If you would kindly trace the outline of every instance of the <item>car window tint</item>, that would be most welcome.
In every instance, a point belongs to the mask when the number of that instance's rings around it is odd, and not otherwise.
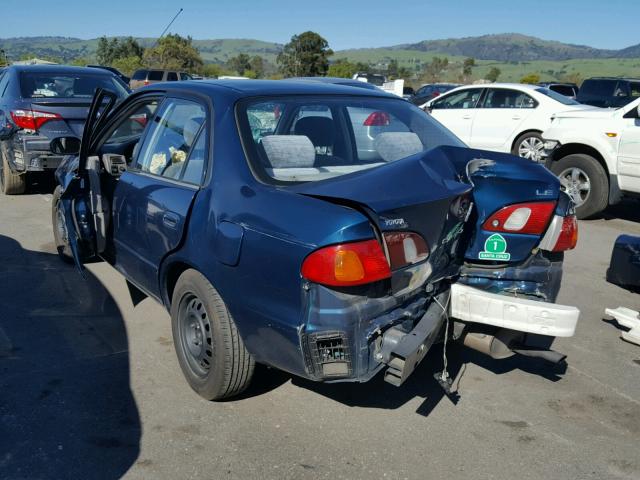
[[[552,85],[548,88],[551,90],[566,96],[574,96],[575,94],[573,87],[569,86],[561,85]]]
[[[432,104],[432,108],[439,109],[466,109],[475,108],[482,91],[481,89],[468,89],[453,93],[443,97]]]
[[[178,80],[178,76],[176,72],[168,72],[167,77],[167,81],[176,81]]]
[[[5,91],[7,88],[9,81],[9,74],[5,72],[1,74],[0,75],[0,97],[4,95]]]
[[[133,79],[131,80],[145,80],[147,75],[147,70],[137,70],[131,78]]]
[[[637,98],[635,97],[640,97],[640,82],[630,82],[629,86],[630,88],[630,93],[632,97]]]
[[[191,80],[192,78],[193,77],[189,74],[182,72],[184,73],[180,73],[180,76],[181,80]]]
[[[154,118],[136,161],[136,168],[142,171],[177,179],[182,175],[182,170],[192,148],[197,134],[206,117],[204,107],[198,103],[180,99],[168,99]]]
[[[128,93],[120,83],[111,75],[105,75],[50,73],[23,72],[20,77],[20,85],[22,98],[80,98],[91,99],[96,89],[101,88],[113,91],[120,97],[125,97]]]
[[[614,95],[614,91],[618,82],[615,80],[588,80],[590,79],[584,81],[580,89],[579,95],[583,96],[587,95],[602,96],[609,96],[609,97]]]
[[[274,134],[278,124],[284,104],[272,102],[263,102],[254,104],[247,108],[247,116],[251,131],[254,141],[259,142],[262,137]]]
[[[520,91],[503,89],[489,89],[486,96],[483,104],[483,108],[535,108],[536,104],[534,99],[525,93]]]
[[[140,138],[150,120],[152,119],[158,105],[158,100],[153,100],[141,104],[117,124],[115,128],[104,143],[106,145],[121,143]],[[127,162],[131,162],[131,158],[127,158]]]
[[[147,79],[151,81],[161,81],[163,78],[163,71],[149,71]]]
[[[406,101],[382,98],[328,96],[324,95],[321,99],[317,97],[295,96],[241,101],[238,107],[238,116],[242,138],[255,174],[263,181],[278,183],[316,181],[379,166],[442,145],[465,146],[451,132],[413,105]]]
[[[182,173],[181,179],[186,182],[199,185],[201,184],[204,176],[204,171],[206,160],[206,131],[202,130],[190,154],[185,167]]]

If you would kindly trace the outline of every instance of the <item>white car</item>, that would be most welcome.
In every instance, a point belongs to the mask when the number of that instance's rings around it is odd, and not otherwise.
[[[565,112],[555,115],[549,128],[543,132],[545,149],[543,154],[547,157],[546,166],[559,176],[565,190],[575,202],[578,218],[586,218],[596,215],[608,206],[621,200],[623,196],[631,194],[640,194],[640,98],[618,109],[597,109],[599,110]]]
[[[543,143],[541,133],[550,126],[551,116],[559,111],[592,109],[553,91],[536,85],[495,83],[480,85],[468,85],[453,89],[426,103],[422,108],[428,112],[472,148],[483,149],[509,153],[540,162],[542,158]]]

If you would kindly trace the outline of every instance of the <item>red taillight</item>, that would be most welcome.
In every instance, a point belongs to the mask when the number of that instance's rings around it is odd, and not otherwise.
[[[540,235],[545,232],[556,206],[556,202],[532,202],[512,205],[502,208],[489,217],[483,224],[483,229],[489,231]]]
[[[15,110],[10,112],[15,125],[22,129],[35,130],[39,129],[42,125],[51,120],[58,119],[63,119],[60,115],[56,113],[43,112],[34,110]]]
[[[578,225],[576,215],[572,215],[563,218],[561,230],[555,245],[552,251],[557,252],[569,250],[576,247],[578,239]]]
[[[144,113],[140,114],[136,114],[131,116],[130,119],[138,123],[143,127],[145,127],[147,123],[147,115]]]
[[[392,270],[396,270],[403,267],[423,261],[428,257],[429,253],[428,247],[424,239],[418,234],[411,232],[386,232],[384,238],[388,252]]]
[[[374,111],[364,120],[363,126],[388,126],[390,123],[390,117],[388,113],[381,111]]]
[[[145,86],[146,86],[150,85],[150,81],[149,80],[145,80],[143,84]]]
[[[377,239],[357,242],[340,244],[322,248],[312,253],[304,260],[301,273],[303,277],[315,283],[332,286],[347,286],[362,285],[391,277],[391,270],[381,246]]]

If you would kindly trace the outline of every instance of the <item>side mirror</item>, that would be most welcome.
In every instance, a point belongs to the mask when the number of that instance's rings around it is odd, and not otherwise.
[[[57,137],[50,142],[50,149],[54,154],[63,155],[75,155],[79,153],[80,149],[80,139],[76,137]]]

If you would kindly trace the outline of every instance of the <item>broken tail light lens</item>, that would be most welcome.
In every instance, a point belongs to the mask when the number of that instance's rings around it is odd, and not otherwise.
[[[315,283],[331,286],[352,286],[366,284],[389,278],[391,274],[390,266],[380,244],[377,240],[365,240],[367,241],[354,242],[335,245],[322,248],[310,254],[303,262],[301,273],[304,278]]]
[[[482,228],[487,231],[541,235],[547,228],[556,207],[556,202],[532,202],[507,206],[499,210],[490,216],[484,223]]]
[[[364,120],[363,126],[387,126],[391,124],[390,116],[388,113],[381,111],[374,111]]]
[[[563,218],[561,230],[555,245],[552,251],[557,252],[570,250],[576,247],[578,239],[578,223],[575,215],[571,215]]]
[[[412,264],[418,263],[429,257],[429,249],[423,237],[416,233],[410,232],[386,232],[383,236],[386,244],[392,271],[396,270]]]
[[[22,129],[33,130],[38,130],[42,125],[51,120],[63,118],[57,113],[44,112],[33,110],[15,110],[11,112],[11,116],[16,126]]]

